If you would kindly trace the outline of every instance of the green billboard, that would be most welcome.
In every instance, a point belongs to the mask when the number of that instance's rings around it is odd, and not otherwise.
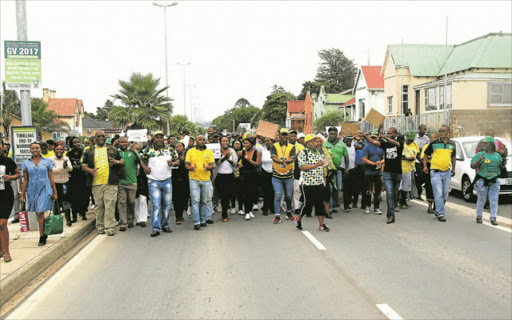
[[[37,87],[41,82],[41,42],[37,41],[4,41],[5,71],[5,82],[7,87],[11,89],[29,89],[33,87]]]

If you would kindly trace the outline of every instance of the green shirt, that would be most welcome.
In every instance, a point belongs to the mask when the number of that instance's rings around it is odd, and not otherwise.
[[[502,161],[502,157],[496,152],[489,154],[485,151],[481,151],[474,156],[471,161],[471,164],[475,163],[479,159],[482,154],[485,155],[485,159],[481,162],[478,168],[478,175],[487,179],[492,179],[499,176],[501,172],[500,165]]]
[[[341,140],[337,140],[337,142],[333,145],[331,142],[327,141],[322,145],[332,152],[334,160],[334,163],[337,168],[341,167],[342,160],[343,162],[346,155],[348,158],[348,150],[345,143]]]
[[[121,149],[117,149],[119,153],[124,160],[125,161],[125,165],[122,169],[124,175],[120,180],[120,184],[133,184],[137,183],[137,176],[136,172],[137,168],[137,163],[140,163],[140,158],[136,150],[134,153],[129,150],[123,151]]]

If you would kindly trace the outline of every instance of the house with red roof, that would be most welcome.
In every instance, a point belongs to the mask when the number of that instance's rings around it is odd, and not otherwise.
[[[304,132],[305,114],[305,100],[287,100],[287,108],[286,127],[299,132]]]
[[[355,107],[355,115],[354,119],[357,120],[363,119],[369,111],[372,108],[381,113],[386,115],[385,108],[384,85],[384,76],[381,72],[383,66],[360,66],[357,74],[352,92],[354,96],[352,100],[346,103]]]
[[[59,116],[59,120],[68,124],[71,132],[53,132],[50,136],[42,137],[44,140],[49,139],[58,140],[67,137],[69,133],[78,135],[82,133],[83,122],[84,114],[85,114],[83,102],[81,99],[73,98],[55,98],[56,91],[45,88],[43,90],[43,101],[48,104],[46,111],[47,110],[52,110]]]

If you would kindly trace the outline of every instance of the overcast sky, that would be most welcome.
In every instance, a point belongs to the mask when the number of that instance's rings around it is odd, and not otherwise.
[[[339,48],[358,65],[382,65],[388,44],[407,43],[443,44],[445,40],[445,16],[449,17],[448,43],[457,44],[491,32],[511,32],[511,1],[471,1],[465,2],[425,1],[421,2],[319,1],[225,1],[179,1],[178,5],[167,9],[169,96],[174,99],[175,112],[183,114],[184,106],[183,68],[176,64],[188,62],[186,84],[196,86],[187,88],[187,110],[191,104],[196,106],[197,119],[201,121],[211,120],[233,106],[237,99],[244,97],[254,105],[261,108],[273,85],[278,84],[296,95],[300,93],[303,82],[314,78],[319,61],[317,54],[320,49]],[[118,79],[127,80],[132,72],[153,73],[165,85],[164,34],[163,9],[151,5],[152,1],[27,1],[28,40],[42,41],[42,87],[55,90],[58,98],[83,98],[86,110],[92,112],[118,91]],[[14,1],[0,0],[1,76],[4,80],[4,40],[16,40],[16,14]],[[32,91],[32,97],[42,97],[42,89]]]

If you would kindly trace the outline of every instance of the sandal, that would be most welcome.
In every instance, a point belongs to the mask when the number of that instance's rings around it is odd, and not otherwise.
[[[429,209],[426,211],[430,214],[436,213],[435,212],[435,210]]]
[[[1,253],[3,254],[4,262],[6,262],[7,263],[12,261],[10,254],[11,253]]]

